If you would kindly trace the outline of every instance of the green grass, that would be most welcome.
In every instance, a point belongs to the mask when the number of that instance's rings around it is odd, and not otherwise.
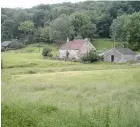
[[[138,54],[140,54],[140,50],[135,52]]]
[[[97,40],[93,41],[93,44],[97,50],[102,51],[104,51],[108,49],[112,48],[113,44],[113,41],[109,39],[95,39]]]
[[[134,126],[139,127],[140,123],[140,77],[139,79],[140,71],[140,66],[128,63],[129,64],[118,64],[110,63],[98,62],[91,64],[85,64],[53,60],[44,59],[38,49],[35,45],[32,45],[20,50],[10,51],[2,53],[3,64],[2,75],[2,127],[132,127]],[[54,45],[49,45],[53,50],[53,54],[57,54],[59,48]]]

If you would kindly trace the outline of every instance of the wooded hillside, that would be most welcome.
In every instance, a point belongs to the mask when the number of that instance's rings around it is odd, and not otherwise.
[[[116,38],[116,40],[121,41],[123,45],[127,45],[134,50],[138,50],[140,47],[140,23],[139,25],[140,19],[140,1],[106,1],[102,2],[94,1],[84,1],[86,2],[72,3],[68,3],[49,5],[39,5],[28,9],[14,8],[15,9],[7,8],[2,8],[1,12],[2,34],[2,40],[9,40],[17,38],[24,43],[35,43],[39,42],[52,43],[59,43],[65,41],[68,36],[71,40],[75,38],[85,38],[87,37],[91,39],[96,38]]]

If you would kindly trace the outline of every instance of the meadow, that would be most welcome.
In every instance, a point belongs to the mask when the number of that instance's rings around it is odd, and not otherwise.
[[[109,63],[101,62],[97,62],[90,64],[84,64],[76,62],[69,62],[46,59],[41,55],[42,49],[44,46],[48,46],[53,49],[53,56],[57,55],[58,51],[58,47],[55,45],[43,45],[40,49],[40,53],[37,45],[31,45],[23,49],[8,51],[2,53],[3,66],[2,73],[2,127],[139,127],[140,125],[140,66],[131,63],[123,64]],[[97,49],[98,48],[103,50],[102,46],[97,46],[97,45],[101,45],[96,42]],[[108,48],[108,44],[104,44],[103,48],[104,47]]]

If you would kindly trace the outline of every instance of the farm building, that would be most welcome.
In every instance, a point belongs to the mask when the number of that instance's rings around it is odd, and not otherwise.
[[[79,60],[82,56],[88,52],[93,49],[94,50],[96,50],[94,46],[92,45],[88,39],[83,39],[85,40],[76,40],[70,41],[66,40],[68,41],[60,47],[59,52],[59,58],[65,58],[74,59],[72,58]]]
[[[124,48],[114,48],[109,50],[105,52],[104,51],[103,59],[104,57],[104,61],[113,62],[124,63],[130,61],[135,61],[136,57],[136,53],[131,50],[132,49]]]
[[[9,46],[9,44],[13,41],[5,41],[1,43],[1,47],[4,47],[5,48]]]

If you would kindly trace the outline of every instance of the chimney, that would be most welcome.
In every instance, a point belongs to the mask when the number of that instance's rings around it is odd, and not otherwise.
[[[83,39],[87,42],[89,41],[88,38]]]
[[[67,44],[69,42],[69,38],[67,36],[67,42],[66,40]]]

